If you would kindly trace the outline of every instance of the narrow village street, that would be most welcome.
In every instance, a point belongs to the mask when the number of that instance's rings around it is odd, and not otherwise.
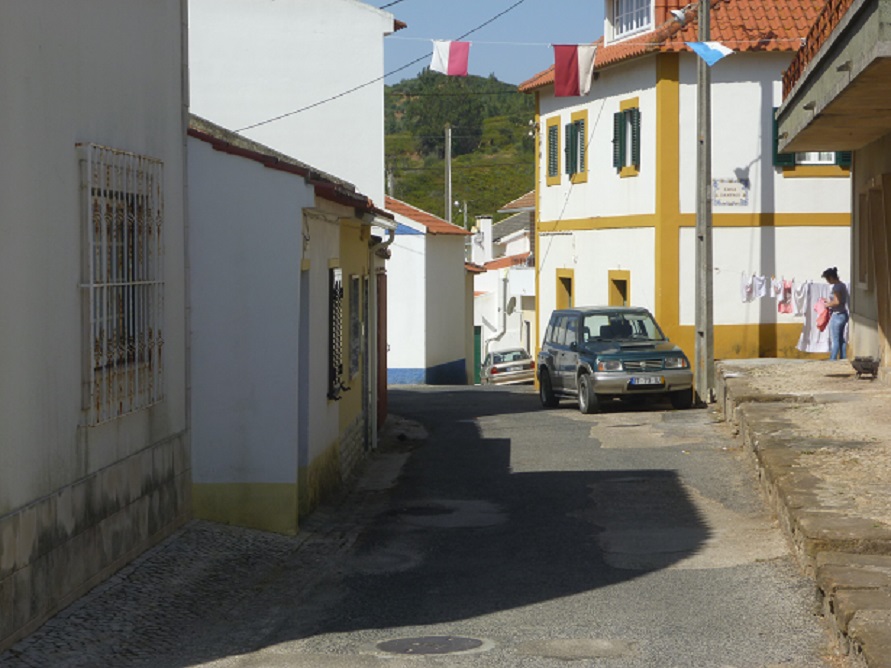
[[[667,405],[609,406],[602,414],[583,416],[569,403],[543,411],[531,386],[512,387],[408,387],[390,390],[391,420],[381,452],[374,455],[354,491],[336,506],[320,508],[294,538],[195,521],[130,565],[0,657],[3,668],[47,666],[301,666],[321,668],[453,666],[506,667],[616,666],[622,668],[809,668],[833,665],[828,639],[814,605],[813,584],[799,573],[785,542],[759,496],[748,457],[711,410],[672,411]]]

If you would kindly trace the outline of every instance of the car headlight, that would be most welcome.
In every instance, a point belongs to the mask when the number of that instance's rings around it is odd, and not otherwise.
[[[668,369],[689,368],[689,364],[688,360],[684,357],[669,357],[665,359],[664,364],[665,368]]]
[[[623,368],[621,360],[599,360],[597,366],[597,371],[621,371]]]

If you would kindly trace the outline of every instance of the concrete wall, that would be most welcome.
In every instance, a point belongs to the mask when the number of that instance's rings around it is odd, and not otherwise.
[[[190,0],[191,112],[234,130],[302,109],[275,122],[244,130],[243,135],[351,182],[381,206],[384,198],[384,111],[382,74],[384,70],[383,36],[393,31],[393,16],[357,0]],[[319,106],[311,106],[355,88],[353,92]]]
[[[195,516],[290,534],[297,530],[297,414],[299,366],[298,361],[298,334],[300,313],[303,207],[314,206],[314,189],[299,176],[267,168],[255,161],[214,150],[208,142],[189,138],[189,203],[192,293],[192,422]]]
[[[185,393],[186,305],[184,268],[185,4],[179,0],[65,2],[33,1],[0,4],[0,84],[4,101],[0,108],[0,145],[6,166],[0,176],[0,309],[5,314],[0,328],[0,516],[0,651],[174,529],[188,518],[190,475]],[[86,426],[82,375],[88,344],[83,320],[82,261],[83,207],[77,143],[96,143],[163,161],[164,324],[163,401],[98,426]]]
[[[464,320],[466,297],[464,278],[464,255],[465,235],[429,235],[427,239],[426,270],[426,356],[427,382],[431,384],[465,384],[467,380],[465,369],[465,343],[470,323]]]
[[[392,384],[424,383],[427,355],[426,313],[427,309],[427,264],[426,260],[427,246],[427,236],[422,232],[409,227],[403,222],[391,247],[391,258],[388,264],[387,338],[388,346],[388,382]]]

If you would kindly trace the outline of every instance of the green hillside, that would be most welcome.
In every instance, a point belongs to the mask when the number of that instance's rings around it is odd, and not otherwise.
[[[477,215],[493,215],[496,220],[505,217],[497,209],[534,188],[534,145],[529,124],[535,114],[533,97],[518,92],[516,86],[498,81],[495,77],[449,77],[425,69],[416,77],[385,88],[386,160],[394,197],[444,218],[445,157],[445,124],[452,126],[452,199],[461,203],[453,209],[453,221],[462,225],[466,201],[469,225]]]

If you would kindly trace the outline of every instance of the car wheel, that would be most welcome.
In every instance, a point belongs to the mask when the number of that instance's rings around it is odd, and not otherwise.
[[[669,396],[670,401],[673,408],[681,410],[688,409],[693,405],[693,393],[691,388],[687,390],[683,390],[671,392]]]
[[[542,406],[546,408],[556,407],[558,402],[553,392],[550,379],[549,374],[546,370],[542,370],[540,374],[539,385],[539,395]]]
[[[596,412],[599,406],[599,402],[595,393],[594,393],[591,379],[588,374],[582,374],[578,379],[578,401],[580,413],[589,414]]]

